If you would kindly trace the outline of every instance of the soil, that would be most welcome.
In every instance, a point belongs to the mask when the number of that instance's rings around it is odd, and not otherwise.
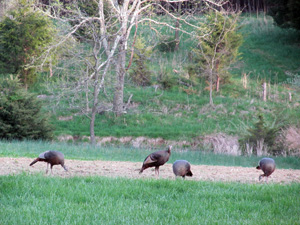
[[[97,160],[93,161],[73,160],[65,160],[65,164],[70,172],[66,172],[60,165],[53,166],[52,176],[68,177],[79,176],[94,176],[117,177],[123,177],[135,179],[143,179],[156,178],[154,168],[147,169],[141,174],[139,174],[139,170],[142,166],[142,162],[139,163],[122,161],[103,161]],[[193,173],[193,177],[186,177],[186,180],[202,180],[209,181],[230,182],[253,183],[259,183],[258,177],[263,172],[255,168],[245,167],[212,166],[205,165],[191,165],[191,169]],[[30,167],[29,164],[34,160],[31,158],[16,158],[4,157],[0,159],[0,175],[8,175],[19,174],[23,172],[30,174],[38,173],[42,173],[47,176],[51,175],[49,171],[48,175],[44,174],[48,165],[44,162],[39,162]],[[269,177],[268,182],[273,183],[288,184],[294,182],[300,183],[300,170],[284,169],[276,169],[273,174]],[[159,179],[170,179],[174,181],[175,177],[172,170],[172,164],[168,163],[160,167],[160,172]],[[263,180],[259,182],[266,182]]]

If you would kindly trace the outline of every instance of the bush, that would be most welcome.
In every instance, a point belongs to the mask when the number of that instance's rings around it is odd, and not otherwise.
[[[10,140],[15,139],[21,140],[28,139],[43,139],[47,140],[52,138],[52,129],[48,123],[47,120],[41,111],[41,104],[34,95],[29,93],[21,87],[20,81],[18,79],[14,79],[12,77],[0,80],[0,139],[6,139]]]
[[[176,77],[171,75],[169,72],[165,71],[160,71],[159,75],[158,76],[157,81],[163,89],[167,90],[172,88],[172,87],[176,86],[177,82],[177,78]]]
[[[7,16],[1,18],[0,23],[0,71],[16,75],[18,74],[23,83],[27,86],[35,83],[37,73],[35,67],[28,67],[28,65],[35,61],[35,65],[39,65],[41,55],[42,55],[44,48],[51,44],[55,33],[55,29],[51,20],[35,9],[31,4],[33,2],[22,0],[18,0],[15,8],[9,12]]]
[[[255,123],[253,128],[248,128],[248,134],[243,137],[240,141],[240,146],[241,144],[243,154],[247,154],[249,155],[253,154],[258,156],[270,154],[273,155],[278,155],[283,154],[284,150],[280,148],[283,146],[278,146],[276,142],[277,136],[279,136],[281,128],[284,128],[285,121],[276,120],[273,124],[269,125],[264,121],[263,115],[259,114],[258,117],[258,121]]]
[[[159,45],[158,46],[159,51],[164,52],[171,52],[175,51],[176,43],[177,43],[175,39],[172,37],[167,36],[163,36],[160,41]]]
[[[148,47],[146,49],[145,44],[143,38],[139,37],[136,41],[134,53],[133,58],[133,64],[131,70],[129,74],[132,81],[136,84],[140,86],[147,86],[151,85],[151,73],[146,63],[149,57],[150,57],[152,53],[152,49]]]

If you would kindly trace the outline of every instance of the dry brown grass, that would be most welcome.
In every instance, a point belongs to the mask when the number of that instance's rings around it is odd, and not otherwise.
[[[286,150],[288,155],[296,156],[300,156],[300,128],[298,128],[294,126],[291,126],[285,130],[283,130],[281,137],[281,142],[282,142],[284,147]]]
[[[219,134],[208,135],[204,137],[204,144],[212,149],[213,149],[214,153],[219,154],[237,155],[241,155],[241,151],[239,147],[238,137],[236,136],[232,136],[222,133],[217,133]]]

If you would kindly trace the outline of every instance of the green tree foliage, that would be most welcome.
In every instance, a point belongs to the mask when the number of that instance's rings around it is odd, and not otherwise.
[[[298,30],[300,30],[300,1],[298,0],[267,0],[270,4],[269,13],[273,18],[277,25],[278,25],[285,28],[294,28]]]
[[[238,14],[230,16],[221,12],[211,11],[206,14],[204,22],[202,22],[200,28],[198,32],[199,37],[197,47],[193,49],[193,60],[196,64],[193,66],[193,70],[197,73],[203,74],[207,76],[206,71],[211,67],[214,77],[213,81],[215,82],[217,77],[221,77],[224,83],[229,78],[228,68],[236,59],[239,54],[238,50],[242,43],[243,39],[242,35],[238,31],[238,26],[236,18]],[[210,35],[204,35],[208,33]]]
[[[26,139],[51,139],[53,130],[47,121],[46,117],[42,114],[41,109],[41,104],[34,95],[29,93],[21,87],[19,80],[11,76],[10,78],[2,79],[0,81],[0,139],[6,139],[10,140],[15,139],[21,140]]]
[[[33,65],[33,62],[38,63],[38,59],[41,55],[44,49],[53,39],[55,31],[52,22],[46,17],[31,7],[28,1],[23,0],[18,2],[18,5],[3,18],[0,23],[0,70],[5,73],[18,74],[21,80],[26,86],[35,82],[36,75],[36,71],[35,67],[29,67],[29,65]]]
[[[143,40],[140,36],[140,38],[137,38],[134,49],[135,48],[133,56],[133,65],[132,65],[130,73],[129,72],[130,77],[134,83],[140,86],[147,86],[151,84],[151,73],[147,65],[147,61],[150,56],[152,52],[152,50],[150,47],[146,48]]]

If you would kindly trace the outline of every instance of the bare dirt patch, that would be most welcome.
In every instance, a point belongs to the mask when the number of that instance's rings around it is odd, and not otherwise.
[[[92,161],[74,160],[65,160],[65,164],[70,172],[65,172],[61,166],[54,166],[52,176],[68,177],[79,176],[94,176],[117,177],[123,177],[135,179],[139,178],[143,179],[152,178],[156,178],[153,167],[146,170],[141,174],[139,174],[139,170],[142,166],[142,162],[139,163],[122,161],[104,161],[96,160]],[[213,166],[202,165],[192,165],[191,169],[194,175],[193,177],[187,177],[186,180],[200,180],[213,181],[230,182],[253,183],[258,183],[258,176],[263,173],[255,168],[241,167]],[[19,174],[23,172],[31,174],[38,173],[45,173],[47,164],[44,162],[39,162],[30,168],[29,164],[34,160],[31,158],[16,158],[4,157],[0,159],[0,175],[6,175]],[[274,173],[269,178],[269,183],[277,183],[286,184],[294,182],[300,183],[300,170],[284,169],[276,169]],[[172,164],[168,163],[161,167],[160,168],[160,179],[175,179],[172,169]]]

